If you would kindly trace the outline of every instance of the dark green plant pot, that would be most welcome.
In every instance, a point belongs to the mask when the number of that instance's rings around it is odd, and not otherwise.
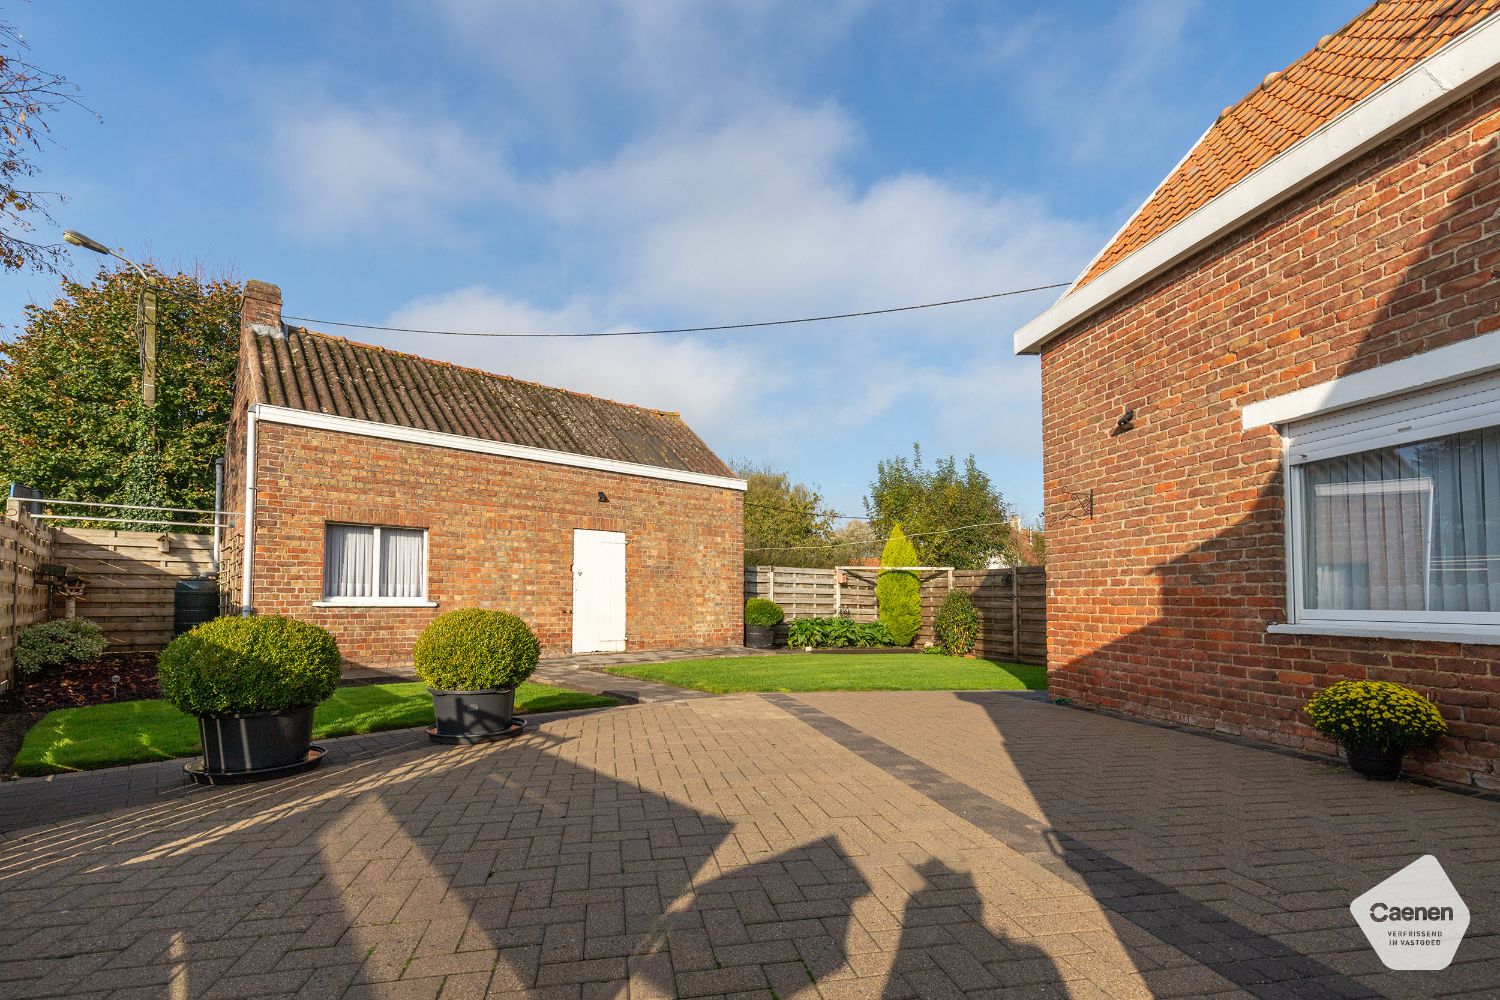
[[[204,771],[212,775],[246,775],[262,772],[275,772],[303,761],[307,756],[311,742],[315,705],[280,711],[199,717],[203,751]]]
[[[470,691],[444,691],[428,688],[433,698],[435,719],[435,736],[477,741],[506,733],[511,727],[514,714],[515,688]]]
[[[1351,768],[1363,777],[1373,780],[1393,780],[1400,776],[1404,751],[1366,746],[1351,745],[1344,747],[1346,758]]]
[[[745,646],[749,648],[766,649],[773,648],[775,635],[775,626],[763,626],[745,625]]]

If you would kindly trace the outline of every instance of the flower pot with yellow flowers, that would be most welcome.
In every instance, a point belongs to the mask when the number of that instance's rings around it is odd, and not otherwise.
[[[1388,781],[1399,776],[1403,757],[1409,749],[1427,744],[1446,732],[1446,724],[1435,705],[1417,691],[1393,682],[1345,679],[1317,692],[1305,708],[1314,728],[1341,746],[1351,768],[1366,778]]]

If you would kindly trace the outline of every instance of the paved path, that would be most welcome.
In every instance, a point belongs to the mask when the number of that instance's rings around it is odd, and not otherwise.
[[[999,693],[736,695],[642,705],[558,719],[513,743],[469,748],[389,747],[272,785],[197,790],[162,802],[79,819],[10,840],[0,864],[0,996],[421,998],[888,997],[1227,997],[1492,996],[1500,977],[1500,804],[1413,785],[1364,783],[1339,768]],[[1349,900],[1423,853],[1436,854],[1470,904],[1474,920],[1454,966],[1439,973],[1387,973],[1349,917]]]
[[[720,647],[703,649],[662,650],[570,655],[543,658],[533,676],[534,681],[591,693],[611,695],[631,704],[709,697],[706,693],[605,673],[607,667],[637,664],[649,664],[688,659],[774,655],[771,651],[750,649],[743,647]],[[345,672],[345,682],[362,683],[415,679],[415,674],[409,669],[385,669],[355,668]]]

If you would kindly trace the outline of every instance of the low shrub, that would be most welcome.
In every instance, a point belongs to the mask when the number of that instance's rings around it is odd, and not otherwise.
[[[761,598],[752,598],[746,601],[744,612],[744,621],[747,626],[762,627],[773,627],[781,623],[785,617],[782,607],[772,600]]]
[[[441,691],[472,691],[511,688],[526,680],[536,670],[540,653],[539,641],[530,627],[520,618],[504,611],[466,607],[440,615],[425,628],[412,651],[416,674],[431,688]]]
[[[335,638],[322,627],[282,616],[222,617],[198,626],[173,640],[158,660],[158,678],[163,698],[183,712],[194,716],[233,715],[267,711],[282,711],[317,704],[333,694],[341,675],[342,660]]]
[[[1368,747],[1379,750],[1402,751],[1427,743],[1446,732],[1447,726],[1434,704],[1415,690],[1392,682],[1344,680],[1336,683],[1316,693],[1304,708],[1315,729],[1341,745]]]
[[[106,640],[99,625],[88,618],[56,619],[21,629],[17,636],[15,650],[15,668],[22,678],[32,678],[58,668],[92,662],[100,657],[106,647]]]
[[[843,616],[795,618],[788,625],[788,645],[794,648],[882,647],[894,645],[891,635],[882,622],[857,622]]]
[[[904,571],[882,571],[877,575],[876,592],[879,619],[887,627],[895,646],[910,646],[922,628],[920,581],[915,573]],[[919,556],[898,523],[893,528],[881,555],[881,566],[911,566],[919,564]]]
[[[935,618],[935,629],[939,644],[949,656],[962,656],[973,651],[979,633],[980,621],[978,613],[968,593],[962,590],[956,589],[948,592]]]

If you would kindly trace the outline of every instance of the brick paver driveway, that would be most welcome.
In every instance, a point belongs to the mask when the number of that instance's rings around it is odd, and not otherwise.
[[[1366,784],[1332,767],[1002,693],[746,695],[636,706],[554,721],[508,746],[433,749],[397,742],[389,752],[272,785],[204,790],[39,829],[6,842],[0,877],[0,996],[221,997],[663,997],[1218,996],[1495,996],[1500,988],[1500,805],[1416,786]],[[1474,913],[1456,965],[1439,973],[1386,973],[1355,928],[1346,907],[1355,896],[1425,852],[1438,855]]]

